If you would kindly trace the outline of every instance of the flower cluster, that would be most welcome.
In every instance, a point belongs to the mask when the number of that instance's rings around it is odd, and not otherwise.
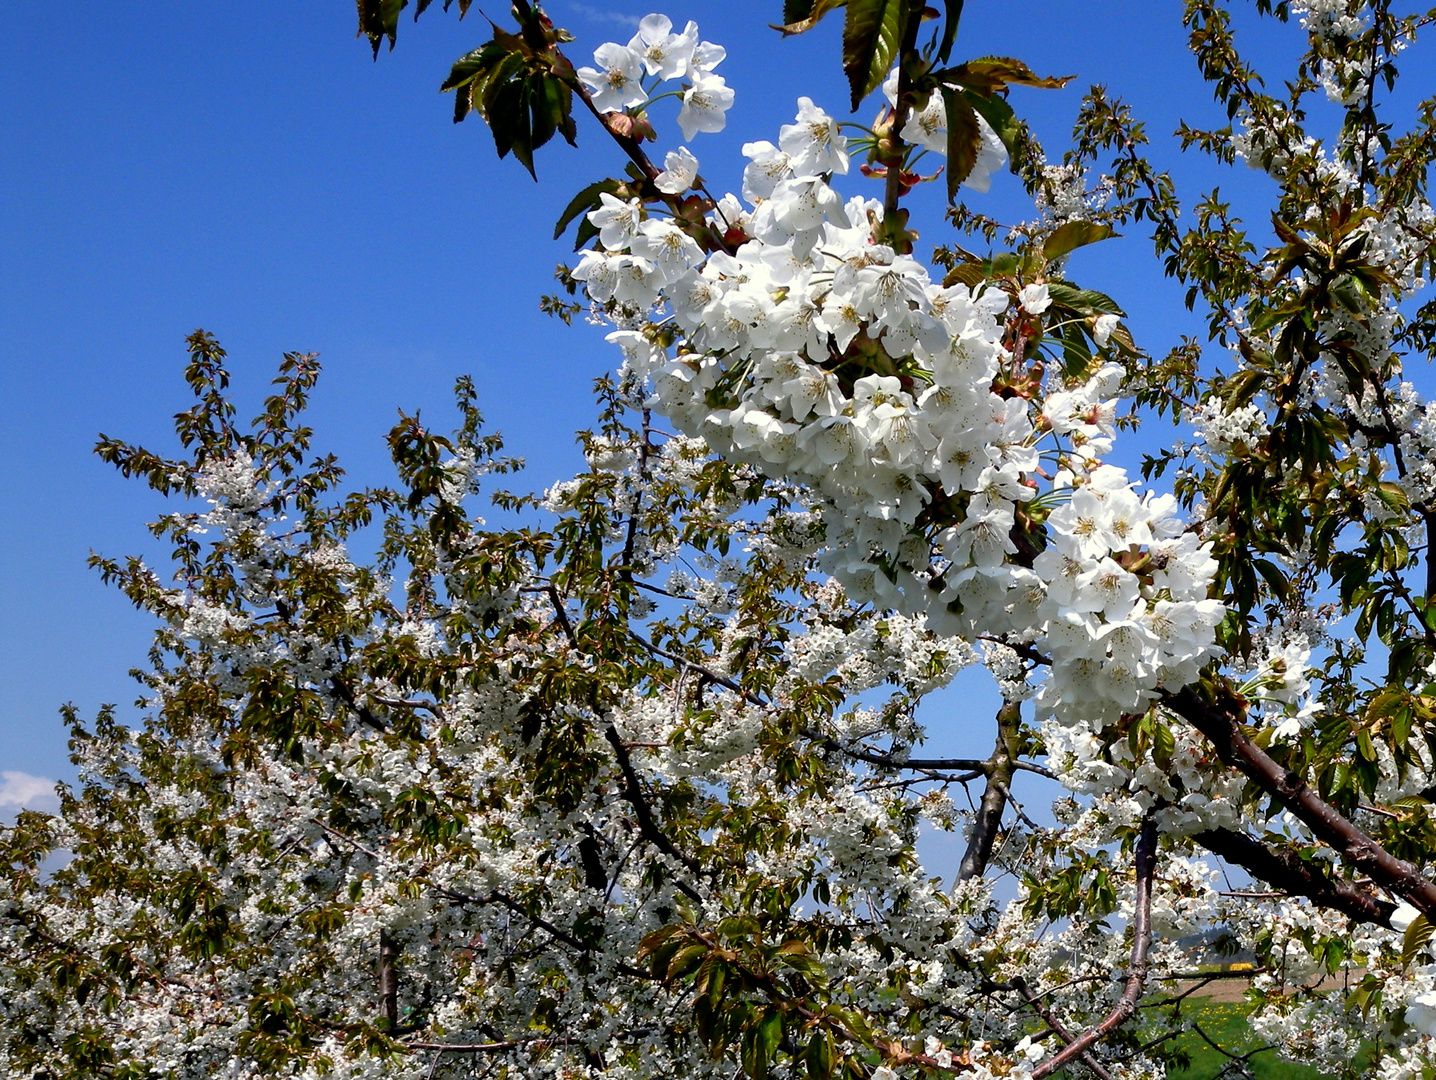
[[[595,67],[579,67],[576,75],[591,94],[594,106],[601,114],[643,107],[650,101],[651,86],[662,81],[683,80],[682,107],[676,121],[688,141],[698,133],[722,131],[727,110],[733,104],[734,92],[726,86],[725,79],[712,71],[726,56],[725,48],[699,40],[696,23],[689,21],[681,33],[672,32],[672,22],[665,16],[652,13],[641,21],[637,33],[626,46],[609,41],[594,51]],[[649,88],[644,87],[645,76],[651,80]]]
[[[1224,609],[1206,596],[1215,570],[1208,546],[1183,530],[1172,499],[1139,499],[1121,470],[1099,463],[1111,447],[1121,366],[1101,364],[1083,382],[1012,394],[1017,364],[1003,343],[1013,299],[1003,290],[933,280],[924,264],[877,239],[885,210],[877,200],[841,197],[830,182],[850,168],[846,139],[830,116],[803,97],[793,124],[782,126],[777,142],[746,143],[742,198],[725,196],[707,222],[728,246],[707,254],[679,224],[650,215],[642,202],[607,195],[589,216],[601,246],[585,252],[574,274],[600,309],[621,326],[609,338],[624,349],[626,371],[652,383],[652,406],[724,457],[803,484],[823,510],[828,542],[823,564],[855,598],[924,618],[937,633],[969,638],[1003,636],[1048,650],[1053,672],[1040,703],[1069,723],[1098,721],[1108,713],[1144,708],[1160,688],[1185,686],[1214,651],[1214,629]],[[1022,287],[1012,319],[1040,319],[1052,303],[1046,284]],[[1059,484],[1038,498],[1043,440],[1049,440],[1063,465]],[[1034,560],[1019,542],[1055,501],[1046,523],[1052,545]],[[942,126],[940,96],[908,124]],[[1093,330],[1099,347],[1109,340],[1118,318],[1104,315]]]
[[[1047,625],[1043,643],[1053,666],[1053,679],[1042,692],[1062,697],[1051,706],[1063,720],[1098,724],[1113,714],[1143,711],[1158,686],[1178,688],[1192,681],[1214,649],[1215,628],[1225,612],[1220,601],[1207,598],[1217,568],[1208,545],[1182,527],[1171,496],[1137,498],[1123,471],[1104,465],[1090,471],[1087,482],[1048,518],[1050,546],[1035,559],[1033,569],[1046,585],[1046,597],[1038,612]]]

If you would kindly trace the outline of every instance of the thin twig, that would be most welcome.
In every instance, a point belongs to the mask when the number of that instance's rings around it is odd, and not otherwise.
[[[1043,1002],[1033,993],[1022,976],[1017,976],[1012,979],[1013,984],[1053,1032],[1066,1044],[1072,1044],[1074,1037]],[[1079,1055],[1082,1063],[1103,1080],[1111,1080],[1111,1074],[1086,1050]]]

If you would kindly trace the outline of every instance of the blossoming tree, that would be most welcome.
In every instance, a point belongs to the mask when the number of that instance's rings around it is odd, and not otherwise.
[[[521,0],[515,24],[457,62],[446,86],[526,168],[556,133],[574,143],[583,111],[628,160],[626,173],[581,191],[563,216],[583,251],[548,310],[607,322],[623,362],[599,387],[600,423],[582,437],[589,469],[539,496],[491,496],[526,527],[490,528],[467,508],[481,481],[511,468],[461,380],[458,429],[446,437],[408,416],[389,435],[399,486],[348,491],[300,418],[319,371],[312,356],[288,355],[261,416],[237,423],[218,342],[193,334],[178,460],[107,438],[99,453],[184,504],[153,527],[174,546],[175,572],[97,559],[100,572],[158,618],[144,731],[70,717],[81,778],[56,816],[27,813],[0,835],[0,1061],[12,1077],[799,1077],[1160,1075],[1197,976],[1177,938],[1219,924],[1259,959],[1249,996],[1254,1029],[1283,1053],[1337,1070],[1401,1078],[1436,1068],[1436,965],[1427,951],[1436,904],[1436,573],[1427,544],[1436,509],[1436,415],[1402,367],[1436,343],[1436,306],[1420,304],[1436,226],[1426,195],[1434,103],[1402,134],[1384,116],[1399,56],[1431,18],[1357,0],[1257,4],[1263,15],[1299,21],[1308,49],[1280,99],[1237,52],[1221,4],[1189,0],[1192,51],[1233,124],[1180,132],[1187,146],[1270,174],[1276,248],[1262,253],[1213,193],[1180,225],[1174,184],[1142,157],[1143,132],[1127,108],[1094,89],[1061,164],[1050,164],[1006,102],[1009,85],[1061,86],[1010,57],[954,61],[961,1],[848,0],[842,51],[855,109],[880,94],[873,126],[844,125],[807,97],[773,141],[748,142],[740,196],[710,194],[689,143],[725,124],[724,49],[656,14],[576,68],[563,51],[573,39]],[[1118,301],[1067,278],[1068,255],[1121,227],[1151,226],[1158,256],[1209,314],[1210,339],[1153,359],[1128,334]],[[963,667],[981,664],[1003,693],[987,759],[923,758],[919,704]],[[1132,421],[1182,417],[1198,440],[1146,460],[1142,482],[1109,461],[1124,409]],[[906,198],[941,175],[960,238],[921,260]],[[980,194],[997,181],[1026,185],[1037,217],[1006,234],[981,214]],[[966,834],[954,881],[925,868],[914,845],[922,824]],[[1045,826],[1023,810],[1024,785],[1040,776],[1068,788]],[[378,50],[405,4],[362,0],[361,27]],[[799,34],[844,4],[788,0],[782,30]],[[649,110],[671,83],[680,146]],[[1214,859],[1246,872],[1252,888],[1222,888]],[[372,562],[349,550],[378,534]]]

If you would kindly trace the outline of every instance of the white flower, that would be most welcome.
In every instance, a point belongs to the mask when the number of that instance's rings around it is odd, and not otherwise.
[[[1099,347],[1105,346],[1120,322],[1119,316],[1112,314],[1104,314],[1096,318],[1093,330],[1093,339]]]
[[[1051,304],[1047,284],[1035,284],[1023,287],[1018,297],[1022,309],[1030,314],[1042,314]]]
[[[726,48],[709,42],[700,42],[695,48],[689,64],[690,72],[708,73],[726,58]]]
[[[600,196],[601,206],[586,215],[591,224],[598,229],[600,241],[608,251],[620,251],[627,247],[629,242],[638,232],[643,216],[642,203],[636,199],[624,201],[604,191]]]
[[[1389,921],[1393,930],[1404,934],[1410,926],[1420,914],[1419,910],[1408,903],[1402,902],[1390,916]]]
[[[642,61],[638,54],[624,46],[610,42],[599,46],[594,55],[597,68],[579,68],[576,73],[580,79],[591,92],[594,106],[600,112],[615,112],[641,104],[648,98],[641,85]]]
[[[828,173],[846,174],[850,161],[846,151],[846,139],[841,135],[837,123],[807,97],[799,97],[798,102],[799,109],[795,124],[780,127],[779,148],[790,157],[790,166],[796,175],[814,175]]]
[[[628,44],[628,49],[640,58],[648,74],[667,80],[684,77],[697,45],[697,26],[693,21],[688,22],[682,34],[671,34],[672,22],[662,14],[650,14],[640,21],[638,32]]]
[[[1422,1034],[1429,1036],[1436,1036],[1436,992],[1426,992],[1414,998],[1405,1012],[1405,1020],[1407,1024]]]
[[[703,254],[696,242],[678,227],[668,222],[649,219],[640,224],[638,234],[630,240],[631,253],[652,261],[664,278],[665,283],[676,281],[683,277],[690,266],[701,261]]]
[[[665,156],[664,169],[655,179],[655,186],[661,191],[667,194],[678,195],[686,191],[697,178],[698,161],[686,147],[680,147],[675,151],[671,151]]]
[[[742,191],[743,197],[754,203],[770,197],[777,183],[793,176],[789,155],[766,140],[743,144],[742,153],[751,160],[744,170]]]
[[[683,94],[683,105],[676,120],[686,140],[691,140],[699,132],[715,133],[723,129],[726,121],[725,114],[734,102],[734,91],[726,87],[725,80],[720,76],[703,73],[693,75],[693,83]]]

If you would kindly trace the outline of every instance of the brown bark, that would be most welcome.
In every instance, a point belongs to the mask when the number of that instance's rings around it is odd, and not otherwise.
[[[1135,852],[1136,888],[1134,907],[1132,952],[1122,997],[1113,1009],[1100,1023],[1069,1042],[1064,1048],[1034,1069],[1032,1075],[1033,1080],[1042,1080],[1073,1060],[1081,1057],[1104,1036],[1118,1028],[1132,1016],[1143,991],[1147,976],[1147,955],[1151,933],[1151,899],[1157,852],[1158,836],[1154,814],[1150,810],[1141,828]]]
[[[1192,840],[1228,862],[1242,867],[1256,878],[1292,895],[1305,897],[1318,906],[1341,912],[1356,921],[1390,927],[1389,919],[1396,906],[1340,878],[1331,878],[1319,871],[1320,864],[1304,860],[1295,852],[1271,848],[1251,837],[1231,830],[1213,829],[1192,835]]]
[[[379,941],[379,989],[380,1009],[387,1022],[387,1028],[391,1030],[398,1026],[398,978],[397,963],[400,949],[387,930],[381,930]]]
[[[1280,766],[1247,735],[1241,725],[1246,716],[1246,702],[1224,685],[1208,684],[1206,697],[1191,686],[1167,697],[1164,704],[1207,736],[1223,763],[1238,769],[1272,795],[1309,828],[1317,839],[1333,847],[1349,867],[1371,878],[1378,885],[1399,896],[1430,917],[1436,917],[1436,887],[1412,865],[1391,855],[1310,788],[1301,776]]]
[[[997,714],[997,736],[993,753],[984,766],[987,776],[970,840],[959,867],[957,878],[958,883],[982,876],[988,866],[1007,802],[1007,793],[1016,767],[1021,719],[1019,703],[1005,702]]]

